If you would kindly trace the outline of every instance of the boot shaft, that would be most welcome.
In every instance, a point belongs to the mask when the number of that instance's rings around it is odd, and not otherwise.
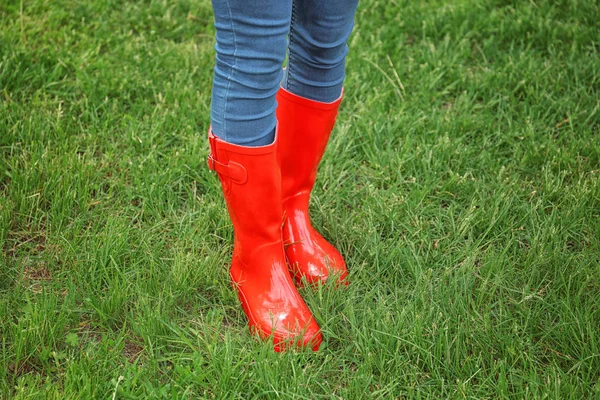
[[[281,201],[281,174],[278,164],[276,140],[272,145],[257,147],[246,147],[228,143],[215,136],[209,130],[209,140],[211,151],[208,160],[209,168],[217,172],[221,183],[229,214],[233,223],[235,239],[234,250],[234,255],[239,254],[250,257],[255,250],[261,246],[282,240],[282,221],[283,215]]]
[[[282,180],[282,192],[283,200],[302,192],[310,193],[315,183],[318,167],[328,142],[330,135],[335,123],[342,96],[337,100],[331,103],[324,103],[315,101],[298,96],[280,87],[277,96],[278,105],[277,110],[278,127],[280,132],[278,140]]]

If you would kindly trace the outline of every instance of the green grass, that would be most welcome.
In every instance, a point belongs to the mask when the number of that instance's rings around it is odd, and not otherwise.
[[[0,398],[106,399],[189,398],[600,398],[600,8],[595,0],[521,1],[454,0],[429,2],[361,0],[347,68],[346,96],[334,134],[322,164],[311,207],[314,223],[345,255],[351,272],[348,290],[301,290],[323,329],[324,341],[321,351],[274,354],[269,345],[253,340],[227,276],[233,234],[216,177],[205,167],[214,35],[210,2],[205,0],[149,1],[4,0],[0,5]]]

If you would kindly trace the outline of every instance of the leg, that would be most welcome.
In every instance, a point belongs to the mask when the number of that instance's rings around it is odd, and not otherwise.
[[[276,95],[282,73],[281,68],[285,54],[289,18],[291,14],[291,3],[284,0],[213,0],[217,33],[217,63],[214,82],[212,112],[212,128],[209,134],[210,148],[209,167],[218,173],[234,231],[234,246],[230,275],[251,329],[264,338],[272,337],[277,351],[287,348],[292,344],[318,349],[322,339],[319,327],[312,314],[295,287],[287,267],[282,239],[281,175],[277,155],[278,142],[274,140]]]
[[[311,192],[315,183],[317,170],[335,122],[341,98],[342,86],[345,74],[346,43],[352,29],[357,0],[294,0],[289,42],[289,60],[283,87],[278,94],[279,149],[281,160],[283,210],[286,216],[283,232],[287,258],[297,281],[304,279],[312,283],[326,281],[332,274],[345,281],[347,274],[346,264],[340,253],[315,230],[311,223],[308,209]]]
[[[276,105],[275,97],[281,81],[282,73],[281,67],[285,58],[291,11],[291,0],[213,0],[216,32],[216,64],[214,72],[211,112],[211,121],[213,133],[225,141],[239,145],[256,146],[270,144],[273,140],[276,123],[275,113]]]
[[[358,0],[293,0],[289,42],[289,58],[283,87],[294,94],[317,101],[326,102],[333,102],[340,96],[345,74],[345,62],[348,51],[347,42],[353,27]]]

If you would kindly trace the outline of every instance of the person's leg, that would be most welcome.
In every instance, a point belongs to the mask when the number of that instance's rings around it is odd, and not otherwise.
[[[281,161],[282,187],[282,205],[286,218],[283,232],[287,258],[297,281],[307,280],[312,283],[325,281],[333,274],[344,282],[347,275],[346,263],[340,253],[315,230],[310,221],[308,206],[311,192],[315,183],[317,170],[336,119],[345,75],[345,61],[347,53],[347,41],[352,29],[357,0],[293,0],[292,18],[289,39],[289,58],[283,85],[277,96],[278,105],[277,114],[279,125],[279,149]]]
[[[322,102],[333,102],[340,96],[345,76],[345,63],[348,50],[347,42],[354,25],[354,21],[358,0],[293,0],[291,22],[289,38],[288,65],[285,72],[283,87],[294,94],[310,99]]]
[[[276,96],[282,74],[281,69],[284,60],[289,19],[291,14],[291,0],[213,0],[217,33],[217,66],[215,70],[212,111],[212,127],[208,134],[211,151],[208,160],[209,167],[218,173],[234,231],[234,245],[230,275],[251,329],[264,338],[272,337],[277,351],[287,348],[290,342],[317,350],[322,340],[320,330],[309,309],[296,289],[288,271],[282,239],[282,226],[281,175],[277,151],[278,141],[274,139]]]
[[[259,146],[269,144],[273,141],[276,122],[275,114],[276,104],[275,97],[282,78],[281,68],[285,58],[291,13],[291,0],[213,0],[216,34],[216,63],[213,83],[211,113],[212,130],[215,135],[227,142],[247,146]]]

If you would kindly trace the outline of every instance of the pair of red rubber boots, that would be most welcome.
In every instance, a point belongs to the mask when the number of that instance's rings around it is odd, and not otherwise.
[[[347,269],[341,254],[312,227],[308,210],[310,194],[315,182],[317,170],[335,122],[341,98],[332,103],[321,103],[298,96],[281,88],[277,95],[277,113],[278,125],[273,144],[259,147],[245,147],[224,142],[209,131],[210,153],[208,160],[209,168],[218,173],[234,230],[234,248],[230,275],[252,329],[264,339],[273,338],[275,352],[292,347],[309,347],[316,351],[322,342],[320,329],[311,312],[295,287],[305,281],[311,284],[321,283],[330,278],[346,283]]]

